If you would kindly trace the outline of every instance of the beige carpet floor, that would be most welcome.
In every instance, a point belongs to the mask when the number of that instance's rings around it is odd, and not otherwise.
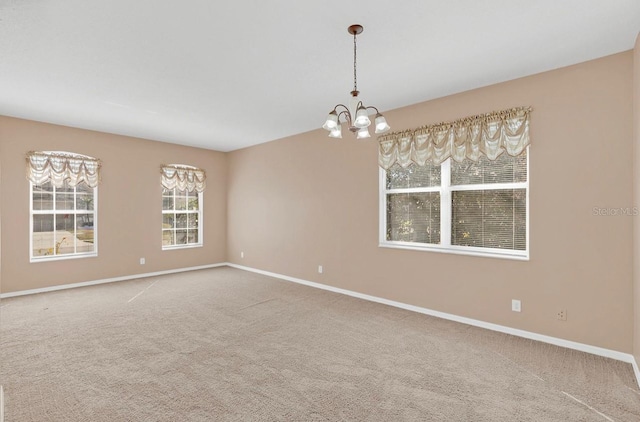
[[[6,422],[92,421],[537,421],[640,421],[640,394],[630,365],[617,361],[389,307],[227,267],[7,299],[0,303],[0,379],[5,386]]]

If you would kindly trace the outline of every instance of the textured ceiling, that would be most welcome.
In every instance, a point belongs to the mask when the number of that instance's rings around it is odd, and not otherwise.
[[[358,38],[358,86],[365,103],[387,110],[632,49],[640,27],[640,0],[484,0],[403,0],[247,1],[184,0],[171,2],[149,0],[0,0],[0,114],[223,151],[232,150],[319,128],[334,104],[347,101],[352,87],[352,39],[345,28],[357,22],[366,28]]]

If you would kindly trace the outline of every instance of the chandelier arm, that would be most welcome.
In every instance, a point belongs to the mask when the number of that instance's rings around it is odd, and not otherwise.
[[[379,110],[376,107],[372,106],[366,106],[365,109],[374,109],[378,115],[379,114],[380,114]]]
[[[340,120],[340,118],[343,114],[345,117],[345,119],[347,123],[351,126],[351,115],[348,109],[345,106],[345,110],[341,111],[338,115],[338,123]]]
[[[340,103],[336,105],[332,111],[332,113],[336,113],[337,115],[338,123],[340,123],[340,116],[345,115],[347,120],[350,124],[351,120],[351,114],[348,107],[345,105]],[[339,109],[342,108],[342,110]]]

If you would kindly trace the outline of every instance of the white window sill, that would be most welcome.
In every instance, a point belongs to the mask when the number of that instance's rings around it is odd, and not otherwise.
[[[188,249],[193,248],[198,248],[203,247],[202,243],[198,244],[178,245],[167,246],[163,246],[162,249],[163,251],[172,250]]]
[[[492,249],[464,247],[448,247],[436,245],[418,245],[414,243],[392,242],[380,242],[378,247],[386,248],[410,250],[430,252],[445,253],[463,255],[482,257],[506,259],[524,261],[529,261],[529,252]]]
[[[31,257],[30,259],[30,263],[48,262],[74,259],[87,258],[91,258],[99,256],[97,253],[88,253],[86,254],[60,255],[53,256]]]

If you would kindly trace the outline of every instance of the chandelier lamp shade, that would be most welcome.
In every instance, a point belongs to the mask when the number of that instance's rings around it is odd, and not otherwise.
[[[340,104],[336,105],[329,114],[323,126],[325,130],[329,131],[329,137],[336,138],[342,138],[342,119],[347,123],[350,131],[356,134],[356,139],[362,139],[371,137],[369,130],[371,123],[369,116],[369,110],[375,111],[374,125],[376,134],[380,134],[388,131],[390,127],[387,123],[385,118],[376,107],[370,106],[365,106],[358,96],[359,92],[357,88],[357,69],[356,65],[357,61],[357,35],[363,32],[363,26],[355,24],[348,27],[348,32],[353,35],[354,45],[354,59],[353,63],[354,75],[354,87],[351,93],[351,98],[348,105]]]

